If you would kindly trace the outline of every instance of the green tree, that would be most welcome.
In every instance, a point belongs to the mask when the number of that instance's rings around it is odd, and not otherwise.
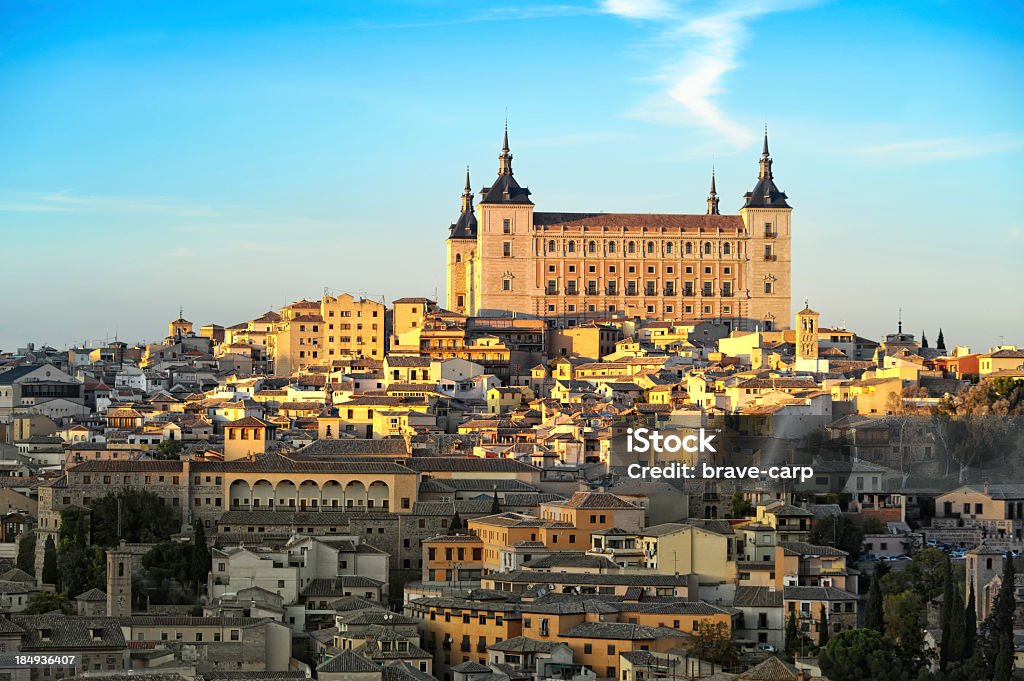
[[[72,614],[72,608],[70,602],[65,594],[60,592],[39,591],[31,595],[23,614],[30,615],[37,615],[49,613],[55,611],[60,611],[67,615]]]
[[[731,518],[744,518],[753,514],[754,508],[752,505],[741,493],[737,492],[731,497]]]
[[[163,499],[149,490],[126,490],[94,499],[90,504],[92,533],[92,542],[102,547],[116,546],[122,540],[133,543],[156,543],[167,540],[181,529],[181,516],[174,508],[164,503]]]
[[[945,350],[945,342],[943,332],[941,327],[940,327],[937,338],[936,347],[940,350]]]
[[[845,516],[831,516],[814,523],[808,539],[811,544],[833,546],[849,553],[848,562],[854,562],[858,560],[863,546],[864,531],[862,526],[858,523]]]
[[[964,655],[965,659],[971,657],[974,653],[975,645],[977,637],[976,602],[973,581],[969,589],[969,596],[965,610],[965,622]]]
[[[720,622],[713,625],[703,626],[693,634],[692,645],[693,654],[700,659],[709,661],[727,668],[733,667],[738,663],[739,655],[738,645],[732,640],[728,624]]]
[[[458,511],[456,510],[453,515],[449,524],[448,533],[449,535],[456,534],[465,528],[464,524]]]
[[[202,521],[196,520],[194,528],[193,548],[191,558],[191,580],[198,594],[202,591],[212,567],[212,561],[204,527]]]
[[[183,447],[181,441],[177,440],[164,440],[159,443],[154,453],[154,458],[161,460],[179,460]]]
[[[798,629],[794,610],[790,612],[787,621],[785,632],[785,653],[790,659],[794,659],[800,648],[800,633]]]
[[[991,621],[990,629],[993,639],[992,649],[994,653],[993,681],[1010,681],[1012,675],[1014,662],[1014,642],[1013,638],[1014,616],[1016,606],[1015,591],[1015,568],[1012,558],[1006,557],[1004,561],[1004,567],[1000,589],[996,597],[990,617]]]
[[[952,642],[954,590],[957,590],[952,577],[952,568],[950,558],[946,556],[944,568],[944,581],[943,600],[941,616],[941,623],[942,639],[939,658],[940,669],[947,670],[952,657]]]
[[[823,603],[820,607],[818,628],[819,626],[819,640],[818,645],[822,648],[826,646],[830,637],[828,620],[825,606]]]
[[[95,587],[102,588],[105,582],[105,555],[101,548],[90,544],[90,515],[88,510],[74,508],[61,511],[61,522],[57,552],[57,564],[61,579],[61,590],[68,595],[77,595]]]
[[[913,591],[906,591],[901,593],[885,595],[884,608],[885,632],[895,643],[902,659],[910,670],[915,674],[922,668],[927,660],[924,637],[924,631],[926,623],[926,614],[923,600],[919,594]]]
[[[490,512],[493,516],[501,513],[501,508],[496,485],[493,490],[491,507]]]
[[[909,681],[912,672],[901,657],[894,643],[883,634],[872,629],[847,629],[832,637],[827,647],[821,651],[818,660],[823,674],[832,681]]]
[[[60,575],[57,563],[57,553],[55,543],[52,535],[48,535],[44,545],[44,551],[42,571],[42,582],[45,584],[59,585],[60,581]]]
[[[929,347],[927,338],[925,334],[924,330],[922,330],[921,341],[921,347],[923,348],[927,348]]]
[[[883,595],[881,585],[882,577],[876,573],[871,580],[865,616],[865,627],[881,632],[884,632],[883,605]]]
[[[196,554],[202,552],[197,542],[189,543],[168,541],[157,544],[143,556],[141,573],[133,585],[139,593],[146,596],[151,603],[183,605],[195,603],[201,584],[206,579],[197,580],[196,568],[198,561]]]
[[[18,550],[16,562],[16,567],[31,575],[35,575],[36,535],[34,531],[26,531],[21,537],[18,542]]]

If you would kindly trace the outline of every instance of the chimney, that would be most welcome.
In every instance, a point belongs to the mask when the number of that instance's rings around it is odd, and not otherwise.
[[[990,491],[990,484],[988,480],[986,479],[984,483],[984,491],[985,495],[989,495]]]

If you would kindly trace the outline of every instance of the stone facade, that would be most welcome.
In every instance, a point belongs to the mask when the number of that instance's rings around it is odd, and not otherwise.
[[[451,226],[447,246],[447,308],[470,316],[521,316],[546,319],[551,327],[571,327],[587,320],[619,316],[662,319],[713,320],[727,324],[730,329],[785,329],[790,319],[791,211],[786,195],[775,187],[766,136],[757,183],[737,215],[720,215],[713,181],[705,215],[572,213],[536,212],[528,190],[513,178],[507,130],[496,182],[482,191],[478,217],[473,211],[473,197],[467,181],[459,220]]]

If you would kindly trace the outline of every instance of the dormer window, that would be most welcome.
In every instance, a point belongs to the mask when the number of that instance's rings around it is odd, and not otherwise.
[[[104,629],[99,627],[90,628],[90,636],[93,641],[99,641],[103,639]]]
[[[42,628],[38,630],[39,638],[44,641],[51,641],[53,632],[52,628]]]

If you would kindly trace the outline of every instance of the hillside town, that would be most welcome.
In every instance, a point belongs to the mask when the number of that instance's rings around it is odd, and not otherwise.
[[[466,316],[419,296],[386,302],[343,293],[295,303],[239,323],[196,325],[179,312],[161,342],[139,345],[113,341],[63,349],[31,345],[0,354],[0,598],[2,651],[50,655],[80,653],[77,668],[19,669],[10,678],[72,678],[225,679],[323,679],[329,681],[638,681],[703,679],[737,681],[879,678],[976,679],[1006,654],[1024,667],[1024,580],[1013,563],[1024,548],[1024,350],[1008,344],[979,351],[896,330],[876,341],[842,326],[819,326],[823,315],[806,304],[783,329],[738,330],[712,318],[685,322],[614,315],[562,326],[531,318]],[[633,475],[666,464],[756,466],[798,464],[814,470],[808,481]],[[715,450],[658,455],[622,446],[628,427],[680,435],[706,430],[717,437]],[[867,645],[878,671],[843,676]]]

